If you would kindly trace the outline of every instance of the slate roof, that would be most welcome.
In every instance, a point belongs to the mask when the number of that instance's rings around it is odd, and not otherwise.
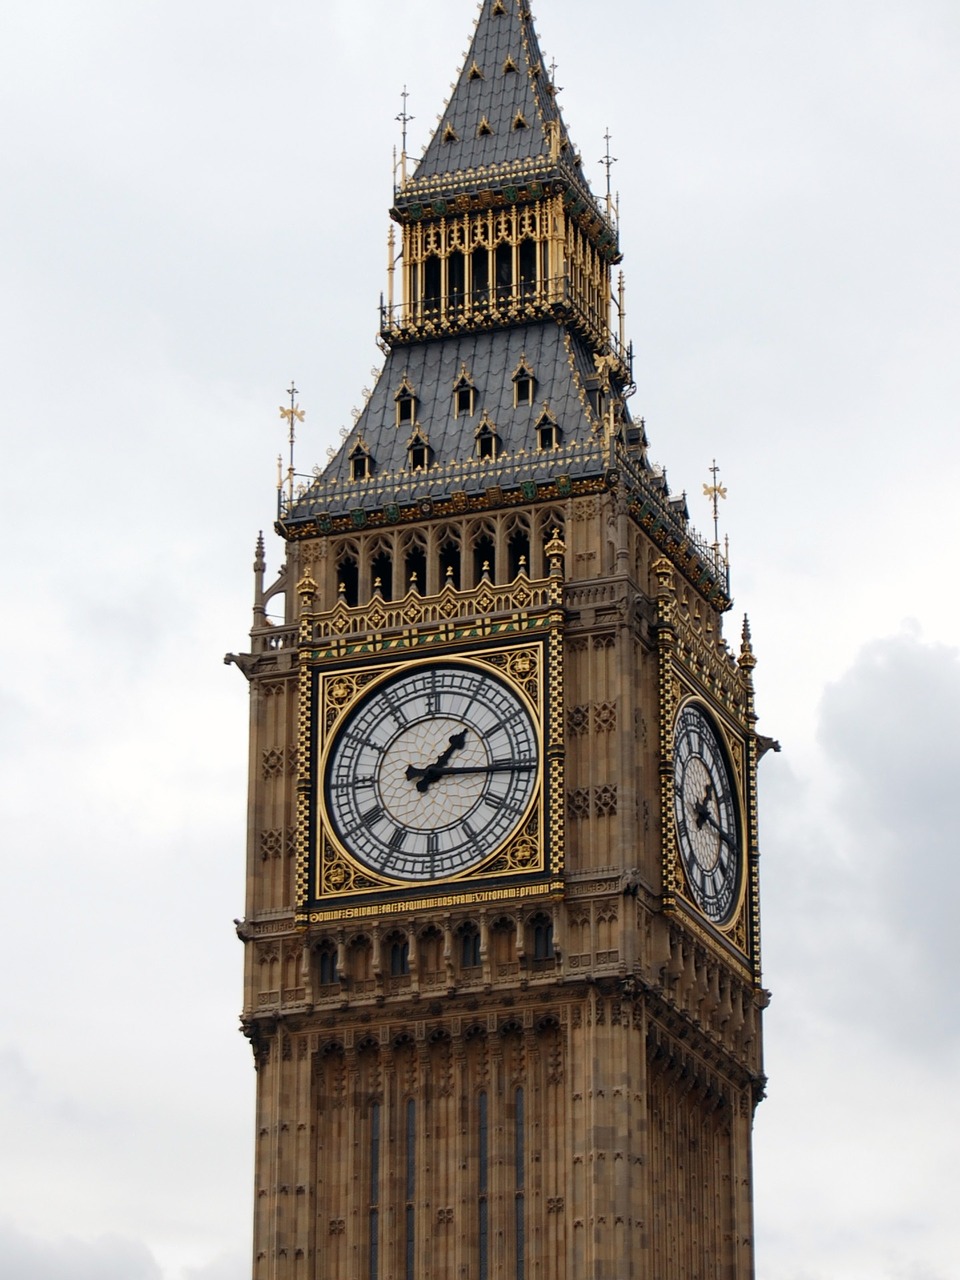
[[[546,129],[547,121],[557,120],[564,141],[572,151],[546,66],[543,62],[527,0],[498,0],[484,0],[464,65],[435,132],[412,176],[414,182],[441,174],[550,156],[550,147]],[[519,115],[527,127],[514,127]],[[491,132],[480,132],[484,120]]]
[[[455,489],[480,490],[495,484],[601,474],[606,466],[599,428],[591,406],[587,383],[597,375],[591,351],[575,333],[553,320],[532,324],[458,336],[393,348],[359,420],[319,478],[288,514],[294,520],[322,511],[332,514],[359,506],[450,495]],[[433,453],[431,467],[410,473],[408,452],[412,426],[397,424],[396,396],[405,378],[416,397],[416,420]],[[475,434],[485,411],[501,442],[497,460],[480,461],[476,456]],[[538,451],[536,425],[546,405],[561,430],[561,449]],[[514,407],[514,374],[524,358],[536,380],[533,404]],[[454,388],[465,368],[475,388],[474,414],[455,416]],[[350,455],[361,439],[375,462],[371,480],[351,482]]]

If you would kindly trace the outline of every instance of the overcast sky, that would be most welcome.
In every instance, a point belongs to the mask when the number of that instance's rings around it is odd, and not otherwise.
[[[237,1028],[242,954],[230,920],[243,911],[247,687],[221,656],[246,645],[256,531],[266,529],[272,570],[282,549],[271,531],[284,390],[295,377],[305,411],[297,466],[322,461],[371,382],[401,88],[409,85],[412,151],[427,142],[474,20],[472,0],[20,0],[0,15],[0,330],[4,623],[0,636],[0,779],[6,979],[0,999],[0,1257],[15,1280],[248,1280],[254,1068]],[[676,492],[686,488],[697,524],[712,532],[702,485],[715,456],[730,494],[721,512],[733,564],[732,640],[748,610],[755,638],[760,729],[784,743],[761,767],[768,1096],[756,1122],[756,1234],[760,1280],[952,1280],[960,1252],[957,1088],[960,1054],[955,949],[960,698],[958,546],[960,360],[960,9],[955,0],[596,0],[534,0],[542,47],[557,63],[564,116],[599,191],[605,128],[611,129],[638,391],[632,403]]]

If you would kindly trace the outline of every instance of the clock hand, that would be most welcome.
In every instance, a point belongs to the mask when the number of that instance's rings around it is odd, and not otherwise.
[[[465,744],[466,736],[466,729],[450,737],[448,746],[440,755],[435,763],[424,768],[408,765],[406,772],[406,777],[409,782],[418,777],[417,789],[425,793],[447,764],[455,750],[462,749]]]
[[[482,766],[432,766],[430,770],[431,780],[436,777],[457,774],[488,773],[498,771],[528,771],[537,767],[531,762],[521,762],[505,761]]]
[[[719,836],[721,840],[728,844],[731,849],[735,848],[735,843],[733,838],[719,823],[708,810],[705,804],[696,805],[697,819],[698,830],[706,823],[713,827]]]

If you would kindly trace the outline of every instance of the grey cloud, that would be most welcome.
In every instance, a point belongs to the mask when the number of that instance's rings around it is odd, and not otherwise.
[[[93,1241],[85,1241],[66,1236],[55,1240],[45,1240],[26,1234],[7,1222],[0,1222],[0,1255],[3,1259],[5,1274],[17,1280],[162,1280],[161,1270],[149,1250],[142,1242],[117,1235],[105,1235]]]

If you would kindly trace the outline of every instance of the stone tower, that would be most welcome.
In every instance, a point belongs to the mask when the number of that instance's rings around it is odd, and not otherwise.
[[[251,730],[243,1023],[258,1070],[254,1280],[742,1280],[753,1276],[751,1126],[762,1088],[756,772],[758,755],[748,628],[733,653],[721,632],[730,597],[726,562],[690,528],[685,505],[648,461],[644,427],[627,408],[635,386],[610,281],[621,255],[610,209],[592,195],[560,114],[526,0],[483,0],[468,54],[438,128],[412,175],[402,169],[390,214],[402,253],[402,277],[381,310],[382,372],[352,432],[324,471],[282,490],[276,529],[286,546],[280,575],[269,581],[259,541],[251,652],[233,657],[250,682]]]

